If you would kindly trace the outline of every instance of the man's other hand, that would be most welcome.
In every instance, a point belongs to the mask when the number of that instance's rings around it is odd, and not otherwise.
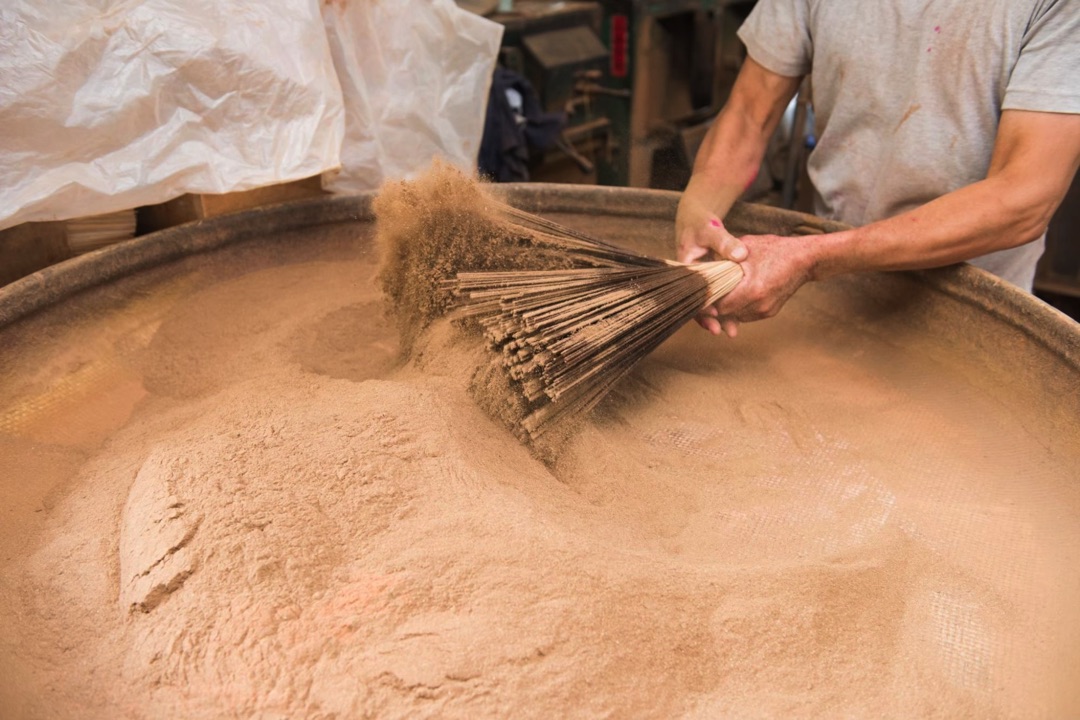
[[[742,243],[747,250],[747,258],[741,264],[745,276],[732,292],[723,298],[712,308],[716,314],[707,313],[723,327],[724,323],[733,321],[737,331],[737,323],[755,321],[775,316],[791,296],[805,283],[813,278],[814,258],[812,251],[812,240],[806,237],[790,237],[770,235],[743,236]],[[726,332],[733,338],[735,333]]]
[[[704,240],[685,244],[680,241],[679,258],[682,262],[695,262],[711,250],[718,258],[736,260],[732,255],[738,249],[744,277],[732,292],[717,303],[704,309],[697,317],[697,322],[712,334],[720,336],[721,332],[733,338],[737,336],[739,323],[773,317],[799,288],[813,277],[812,240],[805,237],[788,237],[771,235],[745,236],[739,240],[734,238],[721,226],[712,233],[697,235]]]
[[[740,262],[748,258],[748,252],[743,243],[726,229],[720,219],[703,205],[685,196],[679,206],[676,222],[677,257],[680,262],[689,263],[701,261],[711,254],[713,259]],[[699,324],[715,336],[723,332],[735,338],[738,324],[734,319],[719,319],[714,308],[710,306],[701,312],[696,319]]]
[[[747,258],[747,251],[740,240],[727,231],[720,219],[703,204],[685,196],[679,206],[676,221],[677,257],[680,262],[688,263],[699,261],[712,252],[714,259],[740,262]]]

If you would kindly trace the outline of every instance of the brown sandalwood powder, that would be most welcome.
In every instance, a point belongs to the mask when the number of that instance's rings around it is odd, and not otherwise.
[[[368,231],[342,227],[265,257],[243,250],[194,261],[112,307],[73,304],[63,322],[42,317],[27,325],[4,360],[0,423],[0,718],[359,718],[1069,717],[1079,712],[1080,502],[1076,473],[1080,439],[1041,436],[1039,416],[977,378],[977,361],[951,360],[930,340],[847,321],[825,287],[809,287],[776,319],[746,328],[737,342],[722,342],[688,327],[642,364],[577,432],[554,463],[543,465],[475,404],[467,386],[485,351],[436,313],[401,362],[396,324],[384,316],[374,257],[359,252]],[[76,403],[45,395],[58,376]]]

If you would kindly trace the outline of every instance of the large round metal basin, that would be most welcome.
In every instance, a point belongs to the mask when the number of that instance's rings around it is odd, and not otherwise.
[[[538,463],[500,426],[466,404],[460,368],[446,364],[462,343],[438,329],[409,363],[396,356],[393,325],[380,311],[370,196],[296,202],[180,226],[70,260],[0,289],[0,713],[1,717],[880,717],[884,716],[1071,717],[1080,714],[1080,326],[1050,307],[973,267],[853,276],[804,286],[776,318],[745,326],[734,342],[687,327],[646,360],[602,406],[557,464]],[[642,190],[528,185],[497,187],[512,203],[592,234],[670,257],[676,194]],[[815,218],[757,206],[738,206],[728,220],[735,233],[814,234],[837,227]]]

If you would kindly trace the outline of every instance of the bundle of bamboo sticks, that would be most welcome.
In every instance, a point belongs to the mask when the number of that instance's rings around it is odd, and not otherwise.
[[[738,264],[726,261],[688,265],[652,258],[585,235],[508,206],[498,206],[509,224],[538,244],[563,250],[580,269],[462,272],[448,282],[461,316],[477,318],[492,348],[500,357],[515,391],[528,409],[519,428],[533,441],[539,441],[546,432],[567,419],[581,417],[593,408],[636,364],[705,307],[729,293],[743,277]]]

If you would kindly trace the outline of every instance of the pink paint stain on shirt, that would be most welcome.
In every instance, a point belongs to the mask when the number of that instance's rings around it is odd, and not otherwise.
[[[940,34],[941,30],[941,26],[935,26],[933,30],[935,34]],[[928,53],[932,52],[932,46],[928,47],[926,52]]]

